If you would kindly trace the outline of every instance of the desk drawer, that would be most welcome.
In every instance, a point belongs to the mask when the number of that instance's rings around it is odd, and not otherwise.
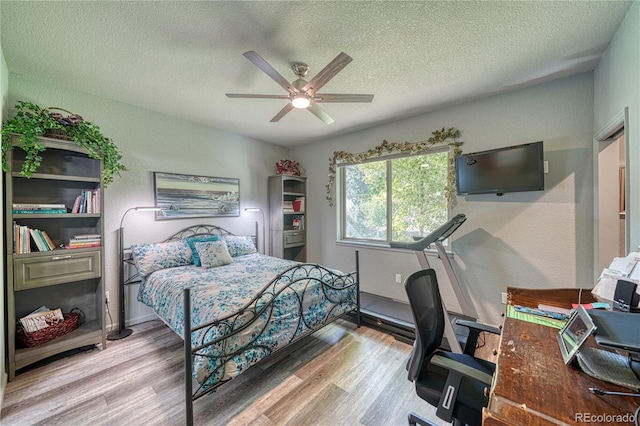
[[[305,245],[305,232],[302,231],[298,232],[286,232],[284,235],[284,247],[293,247],[298,246]]]
[[[81,252],[71,253],[65,250],[46,256],[42,256],[27,258],[14,259],[14,289],[16,291],[65,283],[100,277],[102,273],[101,268],[101,264],[100,251]]]

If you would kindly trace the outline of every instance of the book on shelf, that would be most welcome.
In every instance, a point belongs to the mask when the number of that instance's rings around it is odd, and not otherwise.
[[[98,242],[95,242],[97,243],[71,243],[64,248],[69,249],[88,248],[96,247],[100,247],[102,243]]]
[[[51,204],[41,203],[13,203],[12,206],[13,209],[24,210],[30,210],[53,209],[66,209],[65,203],[55,203]]]
[[[304,216],[302,215],[297,215],[293,217],[292,226],[294,230],[304,230]]]
[[[67,213],[67,209],[13,209],[11,214],[62,214]]]
[[[29,227],[29,231],[34,242],[39,251],[49,251],[48,245],[47,245],[42,236],[38,233],[36,229],[30,228]]]
[[[75,237],[70,239],[68,245],[65,247],[69,249],[78,248],[97,247],[101,246],[101,234],[81,234],[79,235],[75,235]]]
[[[85,240],[96,239],[100,240],[101,239],[101,235],[99,234],[76,234],[74,237],[75,240]]]
[[[16,225],[14,229],[14,235],[16,239],[15,248],[15,254],[31,253],[31,242],[32,237],[28,227],[19,225]]]
[[[66,205],[61,203],[53,204],[44,204],[22,203],[14,203],[12,206],[12,214],[52,214],[67,213]]]
[[[55,245],[45,231],[21,225],[14,222],[13,230],[14,244],[14,253],[18,254],[31,253],[33,245],[39,251],[51,251],[55,249]]]
[[[31,236],[28,227],[16,224],[14,223],[14,241],[15,239],[14,249],[15,253],[19,254],[31,252]]]
[[[74,202],[71,212],[74,213],[99,213],[101,208],[100,203],[100,188],[93,190],[88,190],[82,191],[80,195],[77,196]]]
[[[52,251],[55,247],[50,246],[49,243],[39,229],[30,228],[27,226],[19,225],[14,222],[13,225],[13,250],[15,254],[31,253],[33,245],[39,251]]]
[[[42,230],[40,230],[41,233],[51,250],[55,250],[56,246],[53,242],[51,238],[49,236],[46,231]]]

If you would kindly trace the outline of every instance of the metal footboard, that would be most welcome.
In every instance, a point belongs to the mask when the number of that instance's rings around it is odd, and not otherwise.
[[[226,376],[227,361],[246,352],[257,351],[267,355],[261,358],[260,362],[279,350],[351,312],[355,313],[357,327],[360,326],[359,263],[359,253],[355,251],[355,271],[348,274],[342,274],[319,265],[307,263],[294,266],[281,273],[270,282],[250,301],[241,309],[222,318],[192,327],[191,303],[190,288],[185,288],[183,293],[184,315],[184,378],[185,382],[186,424],[193,425],[193,402],[205,395],[211,393],[231,379]],[[288,341],[273,348],[263,343],[262,339],[268,329],[270,320],[279,303],[291,304],[292,300],[297,311],[297,326]],[[310,289],[319,286],[321,296],[331,307],[322,318],[304,315],[310,312],[305,304],[310,298]],[[215,361],[217,366],[206,377],[198,380],[194,390],[193,369],[195,361],[199,357],[206,357]],[[197,333],[199,337],[193,342],[193,333]],[[346,304],[348,308],[343,312],[337,312],[343,309]],[[212,346],[216,346],[215,351],[211,351]]]

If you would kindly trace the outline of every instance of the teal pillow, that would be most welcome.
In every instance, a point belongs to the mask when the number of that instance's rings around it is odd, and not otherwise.
[[[205,235],[201,236],[189,237],[185,240],[192,252],[194,262],[195,266],[201,267],[201,260],[197,250],[195,246],[195,243],[220,241],[220,235]]]

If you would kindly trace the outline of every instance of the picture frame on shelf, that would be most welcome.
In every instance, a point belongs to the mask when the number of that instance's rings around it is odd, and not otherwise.
[[[155,205],[162,210],[156,213],[156,220],[163,220],[208,217],[235,217],[240,216],[239,179],[235,178],[215,177],[158,172],[154,172],[154,183]]]

